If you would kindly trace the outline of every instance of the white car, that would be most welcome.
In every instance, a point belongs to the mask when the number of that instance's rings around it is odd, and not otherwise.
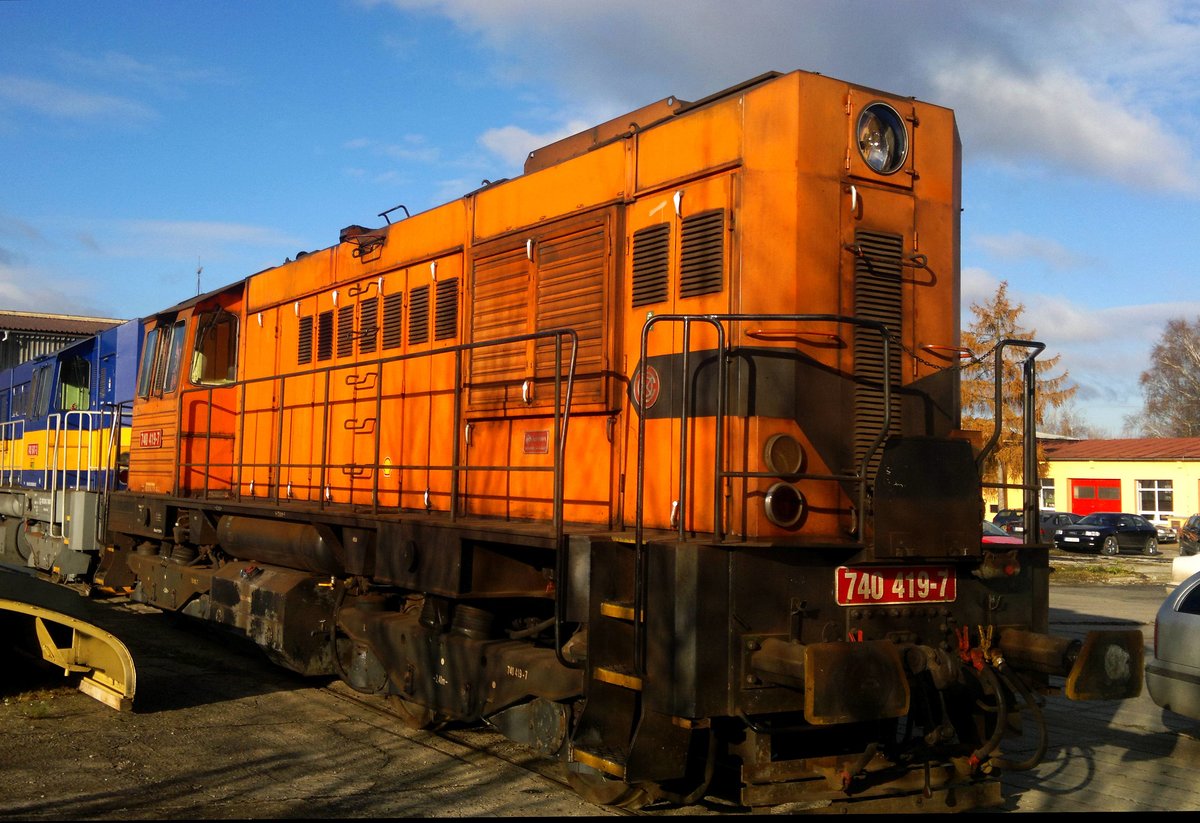
[[[1200,720],[1200,571],[1186,578],[1173,589],[1158,610],[1155,622],[1153,658],[1146,663],[1145,672],[1146,685],[1151,698],[1156,705],[1189,718]]]

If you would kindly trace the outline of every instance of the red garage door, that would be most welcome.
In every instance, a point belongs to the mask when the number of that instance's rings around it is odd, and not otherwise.
[[[1073,479],[1071,483],[1072,487],[1071,511],[1077,514],[1084,515],[1094,512],[1118,512],[1122,511],[1120,483],[1120,479]]]

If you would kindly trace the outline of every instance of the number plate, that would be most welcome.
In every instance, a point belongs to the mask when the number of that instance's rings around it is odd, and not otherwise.
[[[836,596],[838,605],[906,604],[911,603],[952,602],[956,599],[957,582],[954,568],[946,566],[898,566],[890,567],[856,568],[840,567],[835,571]]]
[[[1080,539],[1077,537],[1067,536],[1063,538],[1064,542],[1079,542]]]

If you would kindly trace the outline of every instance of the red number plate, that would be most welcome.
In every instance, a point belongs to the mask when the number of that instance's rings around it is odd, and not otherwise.
[[[844,605],[902,604],[912,603],[953,602],[956,598],[956,576],[953,568],[945,566],[899,566],[863,568],[838,567],[835,574],[837,604]]]

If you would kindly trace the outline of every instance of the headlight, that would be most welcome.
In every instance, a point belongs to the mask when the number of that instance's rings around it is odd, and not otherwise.
[[[1101,534],[1101,532],[1094,530],[1088,530],[1084,532],[1085,536],[1092,537],[1099,537]]]
[[[775,474],[785,477],[792,477],[800,473],[804,464],[804,450],[800,443],[793,436],[786,434],[776,434],[769,437],[764,446],[764,463]]]
[[[881,174],[892,174],[903,166],[906,159],[908,147],[907,133],[902,118],[890,105],[876,102],[865,107],[859,115],[856,132],[860,154],[871,169]]]
[[[770,522],[783,528],[793,528],[800,522],[805,513],[805,500],[803,494],[793,485],[781,482],[773,485],[767,492],[764,499],[764,508],[766,516]]]

